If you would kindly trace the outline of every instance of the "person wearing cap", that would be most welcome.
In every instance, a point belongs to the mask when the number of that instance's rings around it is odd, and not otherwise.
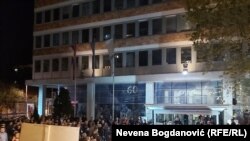
[[[1,124],[0,131],[0,141],[8,141],[8,136],[5,130],[5,124]]]

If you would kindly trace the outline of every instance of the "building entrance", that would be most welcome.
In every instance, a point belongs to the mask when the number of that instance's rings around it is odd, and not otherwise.
[[[175,125],[176,120],[179,119],[180,123],[183,125],[194,125],[205,124],[203,125],[210,124],[215,124],[216,122],[216,116],[214,115],[199,114],[195,113],[196,114],[186,113],[188,114],[182,113],[170,113],[166,111],[167,112],[158,112],[156,111],[154,115],[154,124],[157,125]]]

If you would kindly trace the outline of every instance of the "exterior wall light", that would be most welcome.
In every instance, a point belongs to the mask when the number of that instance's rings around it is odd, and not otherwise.
[[[185,61],[185,63],[183,63],[183,69],[182,73],[183,75],[187,75],[188,73],[188,61]]]

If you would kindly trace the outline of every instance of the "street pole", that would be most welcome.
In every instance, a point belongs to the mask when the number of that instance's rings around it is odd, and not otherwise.
[[[77,105],[76,96],[76,44],[75,44],[71,46],[74,52],[73,57],[73,72],[74,86],[74,103],[73,101],[74,109],[74,118],[76,115],[76,103]]]
[[[74,117],[76,117],[76,104],[77,106],[76,97],[76,73],[74,76]],[[73,70],[75,71],[77,69]],[[76,60],[75,59],[75,61],[76,61]],[[75,62],[74,61],[74,63],[75,63]],[[75,73],[76,72],[74,72],[74,73]]]
[[[25,102],[26,114],[27,118],[30,118],[28,114],[28,109],[27,111],[28,107],[27,109],[28,97],[28,85],[26,85],[25,88]]]
[[[115,63],[115,58],[113,57],[115,57],[113,52],[112,56],[111,60],[112,58],[112,89],[113,87],[112,94],[112,120],[114,121],[115,116],[114,118],[115,104],[115,87],[114,83],[115,79],[114,81],[114,74],[115,76],[114,71],[115,65],[114,67]]]
[[[114,85],[115,81],[115,69],[114,71],[115,67],[115,56],[113,44],[113,39],[111,38],[109,39],[108,39],[105,43],[108,50],[110,62],[111,64],[112,69],[111,67],[112,84],[112,119],[114,122],[115,110],[115,83]]]

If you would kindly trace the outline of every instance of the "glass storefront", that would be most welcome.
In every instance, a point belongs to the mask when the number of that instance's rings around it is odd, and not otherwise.
[[[145,84],[115,84],[114,93],[114,103],[115,107],[114,109],[115,117],[119,117],[136,118],[139,116],[145,116]],[[98,84],[96,85],[95,96],[95,101],[96,105],[95,110],[95,117],[97,118],[101,116],[101,115],[106,119],[110,119],[112,115],[113,95],[113,85],[111,84]]]
[[[155,83],[155,104],[221,104],[222,100],[222,82],[220,81],[200,81],[196,82],[159,82]]]

